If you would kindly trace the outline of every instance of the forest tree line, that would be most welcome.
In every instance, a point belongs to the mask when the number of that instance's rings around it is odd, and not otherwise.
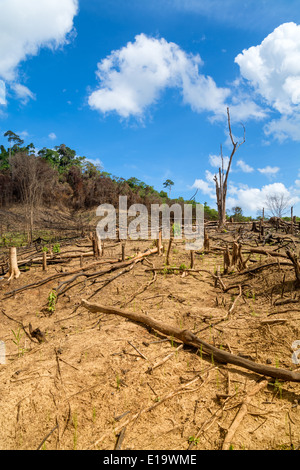
[[[115,176],[101,169],[83,156],[78,156],[75,150],[63,144],[50,149],[45,147],[37,152],[33,142],[26,146],[23,141],[18,135],[11,131],[7,131],[4,135],[8,140],[8,146],[0,145],[0,207],[8,207],[14,204],[24,204],[30,208],[38,205],[65,207],[75,210],[90,209],[104,203],[109,203],[117,206],[120,195],[127,196],[129,205],[136,203],[145,204],[149,209],[151,204],[174,203],[183,204],[187,202],[194,203],[194,201],[185,201],[182,197],[175,199],[170,199],[170,194],[163,190],[159,191],[135,177],[127,179]],[[204,207],[208,218],[217,219],[217,211],[211,208],[205,203]],[[164,185],[165,189],[172,188],[168,179]]]

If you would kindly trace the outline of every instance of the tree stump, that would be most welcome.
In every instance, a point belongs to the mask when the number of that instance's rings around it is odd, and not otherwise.
[[[43,271],[46,271],[47,269],[47,255],[45,251],[43,253]]]
[[[20,271],[18,267],[17,256],[17,251],[16,247],[12,247],[10,248],[9,263],[9,277],[8,281],[10,281],[14,279],[18,279],[20,276]]]
[[[209,237],[207,232],[205,230],[204,237],[204,249],[205,251],[209,251],[210,245]]]
[[[194,252],[192,249],[190,252],[190,269],[194,269]]]
[[[228,246],[227,246],[225,251],[224,252],[224,274],[227,274],[230,266],[231,265],[230,254]]]

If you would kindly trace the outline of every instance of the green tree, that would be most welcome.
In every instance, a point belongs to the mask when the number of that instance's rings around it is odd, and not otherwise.
[[[0,171],[3,170],[7,170],[9,167],[9,153],[2,144],[0,147]]]
[[[243,215],[242,208],[238,206],[236,206],[232,208],[233,214],[233,216],[234,220],[238,222],[243,220]]]
[[[168,179],[163,183],[164,188],[168,189],[169,191],[169,197],[170,199],[171,189],[174,184],[174,182],[172,180]]]
[[[85,159],[85,157],[81,157],[76,155],[76,151],[71,149],[64,144],[59,145],[61,146],[56,146],[55,149],[58,152],[59,156],[59,168],[62,172],[63,171],[72,166],[77,166],[82,167],[84,163]]]
[[[101,173],[99,167],[98,167],[91,162],[90,161],[86,161],[83,167],[84,175],[84,176],[89,178],[93,178],[100,175]]]
[[[4,137],[7,137],[10,145],[9,150],[9,155],[10,157],[12,153],[17,153],[15,152],[20,151],[21,146],[25,143],[24,142],[17,134],[16,135],[13,131],[9,130],[6,133],[5,131]],[[12,147],[12,142],[14,142],[14,144]]]
[[[38,154],[41,158],[47,161],[53,168],[57,168],[60,174],[61,174],[68,170],[70,167],[75,166],[79,167],[84,170],[84,165],[86,165],[86,158],[78,156],[75,151],[68,147],[64,144],[59,145],[61,146],[57,146],[53,149],[44,148],[39,151]]]
[[[142,182],[139,179],[135,177],[132,177],[127,180],[128,185],[133,189],[137,188],[138,186],[139,188]]]
[[[59,168],[60,162],[60,158],[59,153],[55,150],[44,147],[44,148],[39,151],[38,154],[42,159],[47,161],[53,168]]]

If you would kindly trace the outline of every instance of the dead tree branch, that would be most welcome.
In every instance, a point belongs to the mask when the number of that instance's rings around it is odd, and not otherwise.
[[[210,355],[213,359],[222,363],[230,363],[252,371],[262,375],[271,377],[287,381],[300,382],[300,373],[256,363],[256,362],[232,354],[217,348],[201,339],[188,330],[181,330],[175,327],[163,323],[143,314],[130,312],[119,309],[96,304],[92,304],[82,298],[81,305],[90,311],[94,313],[98,312],[108,314],[115,314],[129,319],[136,322],[141,323],[168,336],[178,339],[184,343],[195,347]]]

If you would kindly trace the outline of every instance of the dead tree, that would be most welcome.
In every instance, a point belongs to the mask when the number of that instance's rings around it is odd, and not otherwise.
[[[275,194],[268,195],[266,198],[266,207],[270,217],[275,217],[280,219],[286,214],[291,201],[289,197],[285,194],[281,193],[273,193]]]
[[[43,201],[43,196],[48,188],[51,188],[54,180],[55,180],[55,171],[41,159],[23,152],[20,152],[13,155],[9,160],[12,180],[22,203],[23,203],[25,212],[27,226],[28,242],[33,243],[34,216],[37,208]]]
[[[233,157],[237,150],[245,141],[245,128],[243,125],[244,133],[244,137],[242,143],[235,142],[232,134],[230,118],[229,108],[227,108],[227,112],[229,133],[233,148],[229,159],[229,163],[225,174],[224,169],[224,162],[222,150],[222,145],[221,148],[221,166],[219,169],[219,176],[215,175],[214,178],[216,189],[217,202],[219,222],[219,228],[224,226],[226,223],[226,202],[227,190],[228,178],[232,162]]]

